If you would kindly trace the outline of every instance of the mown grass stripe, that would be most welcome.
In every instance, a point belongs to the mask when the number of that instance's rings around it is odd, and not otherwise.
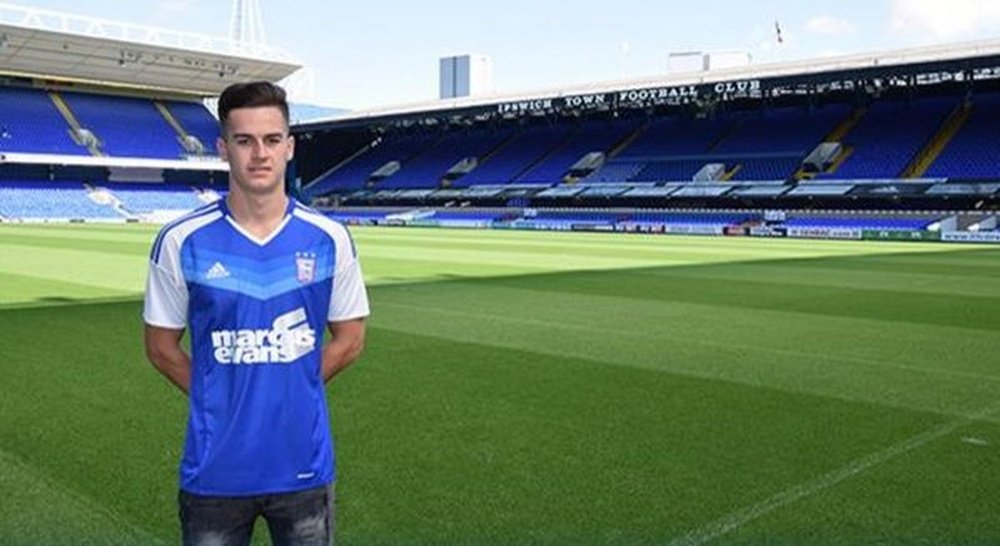
[[[778,493],[760,502],[740,509],[717,519],[670,542],[670,546],[699,546],[713,541],[769,513],[793,504],[805,498],[816,494],[857,476],[877,466],[884,464],[909,452],[920,448],[973,423],[995,417],[1000,408],[1000,404],[993,404],[969,416],[962,417],[940,425],[902,441],[853,461],[846,465]]]
[[[586,274],[549,274],[528,280],[518,277],[492,278],[489,282],[497,286],[535,290],[539,292],[559,292],[581,295],[604,295],[631,298],[638,300],[657,300],[665,303],[698,303],[749,309],[794,311],[806,314],[829,315],[942,325],[961,324],[986,331],[1000,330],[1000,315],[997,311],[998,298],[984,298],[980,296],[910,292],[902,293],[873,289],[799,285],[793,289],[789,286],[751,279],[736,281],[693,275],[685,277],[673,274],[671,267],[624,270],[591,271]]]
[[[0,542],[7,544],[29,544],[70,545],[94,543],[134,544],[165,544],[164,540],[119,514],[112,512],[102,500],[88,497],[52,479],[20,458],[0,449],[0,493],[4,501],[0,504]]]
[[[7,243],[3,246],[19,245],[26,249],[30,248],[39,249],[64,249],[72,251],[90,251],[102,253],[127,255],[132,256],[143,256],[148,255],[149,241],[133,241],[110,239],[76,238],[50,237],[34,236],[29,238],[19,239],[17,243]]]
[[[795,239],[724,238],[699,236],[589,233],[550,231],[512,231],[410,228],[403,229],[354,226],[350,228],[356,239],[368,242],[389,241],[423,242],[433,245],[455,242],[485,245],[514,243],[532,246],[570,246],[603,248],[617,252],[627,252],[632,249],[689,250],[702,253],[711,249],[743,251],[753,249],[801,252],[809,256],[832,255],[853,255],[911,253],[946,253],[959,250],[996,248],[991,245],[944,245],[937,243],[907,243]]]
[[[773,347],[761,344],[727,341],[724,345],[735,351],[758,352],[773,355],[824,361],[832,364],[853,365],[868,367],[878,367],[956,379],[963,379],[1000,383],[1000,373],[990,374],[941,368],[930,368],[917,365],[888,362],[880,359],[825,354],[803,349]],[[624,329],[591,324],[576,324],[564,322],[502,315],[498,313],[483,313],[470,310],[461,310],[413,305],[396,302],[381,302],[381,306],[407,310],[420,313],[434,313],[456,317],[455,322],[470,324],[469,320],[491,323],[504,322],[553,330],[566,330],[582,332],[588,335],[609,334],[623,338],[648,339],[655,333],[636,328]],[[720,344],[719,340],[698,339],[691,336],[660,331],[654,334],[668,345],[692,345],[711,348],[717,348]]]
[[[26,276],[33,276],[43,279],[82,284],[125,291],[140,292],[144,289],[145,279],[145,260],[136,255],[61,248],[45,248],[18,244],[0,243],[0,256],[6,257],[0,261],[0,272]]]
[[[373,305],[366,356],[334,382],[330,392],[341,473],[341,542],[375,544],[666,543],[740,510],[1000,399],[995,362],[998,301],[991,293],[1000,252],[969,246],[548,233],[355,228]],[[137,283],[123,302],[0,310],[0,353],[7,395],[0,398],[0,441],[5,449],[162,538],[176,537],[176,465],[183,429],[184,400],[146,364],[141,342],[141,282],[145,277],[147,248],[131,264]],[[866,480],[845,480],[738,527],[723,537],[792,537],[801,528],[831,543],[991,542],[997,483],[991,457],[968,458],[966,450],[987,448],[955,442],[961,449],[943,445],[866,470]],[[51,252],[51,267],[74,271],[86,260],[99,262],[79,276],[103,278],[116,267],[104,255],[33,247],[25,253]],[[22,288],[59,302],[81,290],[51,282],[51,291],[30,288],[30,276],[14,276]],[[943,459],[962,469],[964,487],[955,487],[951,475],[936,476]],[[990,439],[1000,418],[990,414],[974,436]],[[929,501],[909,503],[912,473]],[[0,227],[0,241],[30,244],[28,239]],[[859,527],[849,508],[861,503],[868,528]],[[573,267],[601,266],[599,270],[567,271],[565,255],[575,255]],[[43,227],[40,239],[61,238]],[[949,507],[934,503],[946,491]],[[12,256],[0,247],[0,265]],[[628,268],[648,259],[653,267]]]
[[[44,279],[34,275],[22,275],[0,272],[0,285],[3,289],[0,293],[0,310],[26,306],[45,306],[86,303],[98,299],[121,297],[135,297],[131,291],[95,286],[88,284],[60,280]]]
[[[393,308],[398,317],[392,322],[374,320],[373,325],[402,332],[429,336],[466,343],[481,343],[501,350],[514,349],[602,364],[643,369],[855,402],[862,402],[903,409],[925,411],[948,416],[961,415],[973,404],[994,398],[1000,391],[1000,378],[994,375],[882,362],[878,360],[842,357],[801,350],[776,348],[733,341],[720,335],[716,340],[696,339],[679,335],[638,333],[629,330],[493,315],[487,316],[471,312],[382,303]],[[603,347],[599,341],[608,337],[619,340],[611,348]],[[428,324],[463,324],[462,328],[432,328]],[[401,315],[399,309],[408,310],[413,314]]]
[[[425,248],[406,246],[396,246],[381,244],[377,246],[364,248],[362,263],[366,257],[391,258],[402,261],[412,260],[423,261],[430,259],[440,262],[478,264],[484,266],[501,265],[527,266],[552,270],[610,269],[625,267],[639,267],[658,264],[663,260],[642,259],[613,256],[606,257],[592,256],[583,256],[569,252],[529,254],[494,250],[490,251],[447,248]]]
[[[893,410],[873,405],[631,369],[519,350],[498,351],[492,346],[401,333],[371,325],[372,361],[366,361],[340,385],[344,394],[338,417],[350,421],[362,415],[372,417],[369,426],[340,435],[344,464],[354,468],[341,489],[349,499],[361,496],[362,506],[345,522],[361,516],[362,543],[397,544],[448,543],[478,544],[553,543],[659,544],[668,540],[722,512],[810,478],[821,469],[843,465],[889,439],[904,438],[941,421],[930,413]],[[369,483],[376,475],[393,482],[399,493],[379,496]],[[379,387],[390,383],[406,385],[405,395]],[[405,449],[390,449],[397,437]],[[435,355],[427,360],[412,358],[416,354]],[[378,522],[392,520],[392,531]]]
[[[36,238],[57,238],[69,240],[91,240],[125,242],[144,242],[150,245],[159,226],[140,224],[117,225],[105,227],[94,225],[59,224],[43,225],[35,225],[31,224],[23,225],[6,225],[0,224],[0,237],[8,237],[23,240],[28,240]]]
[[[658,277],[694,279],[707,279],[737,282],[751,281],[788,286],[812,286],[844,289],[869,290],[895,293],[905,298],[907,294],[934,294],[978,297],[983,298],[1000,298],[1000,277],[980,275],[971,275],[952,269],[952,274],[929,273],[921,271],[901,271],[897,269],[891,272],[838,268],[832,262],[827,268],[820,265],[806,266],[797,260],[792,263],[778,261],[757,263],[728,264],[724,267],[710,268],[700,268],[696,271],[682,268],[660,268],[646,272],[636,270],[639,275],[647,274]]]

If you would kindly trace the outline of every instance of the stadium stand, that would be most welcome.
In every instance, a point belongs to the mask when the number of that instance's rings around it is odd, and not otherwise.
[[[367,187],[372,174],[378,169],[388,163],[394,161],[400,162],[400,167],[408,159],[433,142],[428,142],[424,137],[418,136],[404,136],[376,141],[373,145],[345,164],[334,168],[314,183],[308,189],[308,193],[314,197],[335,190],[355,190]]]
[[[724,134],[731,129],[733,122],[729,117],[719,117],[707,119],[681,118],[671,116],[653,120],[643,133],[618,156],[622,159],[637,158],[660,158],[707,153],[714,143],[721,139]]]
[[[406,162],[399,171],[378,184],[379,188],[434,187],[440,185],[448,170],[464,160],[471,158],[478,160],[502,142],[508,136],[503,132],[480,131],[471,132],[455,131],[446,134]]]
[[[1000,163],[995,159],[1000,158],[1000,135],[1000,93],[978,95],[971,98],[971,115],[963,126],[944,148],[925,174],[926,176],[970,180],[995,180],[1000,178]]]
[[[0,65],[0,222],[89,221],[114,222],[137,221],[161,222],[223,194],[222,185],[228,177],[227,168],[215,152],[219,124],[204,103],[230,85],[251,77],[278,82],[303,67],[288,53],[266,45],[233,57],[233,40],[193,40],[191,33],[134,25],[124,21],[113,22],[116,38],[109,39],[107,21],[31,7],[5,5],[0,39],[3,61]]]
[[[99,140],[101,150],[108,155],[122,157],[169,158],[174,159],[182,157],[185,151],[179,142],[176,133],[149,99],[67,92],[62,92],[61,95],[83,127],[90,130]],[[141,134],[143,138],[136,138],[136,134]]]
[[[189,135],[197,138],[203,150],[202,154],[211,155],[217,154],[215,147],[219,134],[218,120],[200,103],[176,101],[162,101],[162,103],[184,131]]]
[[[506,184],[516,179],[548,156],[572,135],[574,128],[572,124],[538,125],[523,128],[505,142],[499,150],[494,150],[492,156],[488,158],[469,174],[457,180],[454,186],[463,187],[480,184]]]
[[[446,222],[459,220],[466,221],[491,221],[496,220],[503,215],[495,212],[467,211],[468,212],[454,211],[446,211],[436,211],[433,217],[439,221]]]
[[[704,157],[693,159],[682,157],[648,162],[631,180],[638,181],[651,181],[655,182],[668,181],[691,181],[696,173],[705,166],[707,162],[716,162],[716,160]],[[729,168],[729,164],[724,164],[725,168]]]
[[[647,164],[640,161],[616,161],[606,163],[582,180],[583,182],[606,183],[617,183],[630,180],[642,170]]]
[[[380,145],[383,153],[370,151],[339,166],[311,186],[310,195],[320,195],[333,189],[364,188],[363,181],[372,171],[390,160],[400,161],[401,168],[375,187],[384,188],[435,187],[440,183],[445,169],[468,157],[475,157],[480,163],[471,172],[452,181],[452,187],[467,187],[472,185],[521,183],[547,186],[564,182],[571,166],[589,152],[602,152],[607,159],[603,166],[584,178],[586,182],[663,181],[690,181],[707,164],[720,163],[725,173],[724,179],[743,180],[790,180],[807,154],[854,109],[846,102],[808,108],[800,106],[728,112],[709,119],[667,117],[651,119],[643,129],[636,120],[565,122],[523,127],[515,130],[457,131],[440,136],[386,136]],[[612,148],[631,135],[636,136],[612,157]]]
[[[937,219],[919,218],[864,217],[857,218],[849,217],[815,216],[811,217],[790,217],[784,223],[786,227],[827,228],[875,230],[922,230]]]
[[[455,108],[436,105],[292,127],[298,142],[293,173],[303,176],[302,197],[328,209],[329,216],[350,223],[638,231],[783,235],[787,229],[860,238],[867,232],[922,232],[969,227],[994,233],[996,221],[964,221],[959,216],[975,208],[975,218],[995,218],[1000,179],[1000,94],[995,91],[1000,57],[983,61],[986,71],[960,85],[921,78],[922,71],[969,70],[966,59],[933,57],[928,61],[888,65],[834,66],[819,75],[786,74],[770,79],[748,72],[745,79],[622,91],[589,87],[576,98],[563,90],[555,98],[520,97],[510,102],[471,101]],[[124,88],[46,82],[10,76],[0,87],[0,153],[15,157],[0,165],[0,221],[78,219],[157,221],[225,194],[217,185],[226,177],[221,167],[188,168],[213,156],[218,123],[191,92],[138,91],[143,82],[132,82]],[[777,221],[766,214],[774,209],[782,213]]]
[[[589,180],[611,182],[632,181],[690,181],[707,163],[723,164],[727,179],[742,180],[787,180],[796,172],[804,158],[850,110],[849,105],[837,103],[818,108],[788,107],[722,114],[712,120],[682,119],[666,119],[653,121],[644,133]]]
[[[329,211],[325,214],[331,218],[346,224],[356,224],[379,223],[385,220],[386,216],[394,212],[391,210],[384,210],[380,209],[374,210],[369,210],[359,210]]]
[[[30,219],[59,219],[63,220],[78,219],[98,220],[121,219],[125,216],[111,205],[97,203],[89,197],[88,192],[82,184],[70,182],[6,181],[0,182],[0,215],[7,218]]]
[[[132,214],[148,213],[160,210],[173,210],[186,211],[195,209],[205,204],[205,200],[202,199],[194,188],[172,184],[122,183],[101,184],[100,189],[107,191],[113,198],[119,202],[122,209]]]
[[[692,225],[703,225],[723,227],[743,224],[760,220],[760,215],[753,213],[679,213],[645,212],[630,215],[629,221],[641,224]]]
[[[953,96],[912,99],[885,99],[872,102],[861,120],[844,138],[844,144],[851,147],[852,152],[834,172],[820,174],[817,178],[861,179],[882,178],[896,178],[902,175],[907,165],[930,140],[947,115],[959,105],[958,99]]]
[[[16,152],[73,155],[90,155],[88,148],[77,143],[71,136],[71,129],[46,91],[39,89],[0,86],[0,152]]]
[[[735,126],[732,132],[711,150],[717,154],[777,153],[803,156],[814,148],[833,127],[851,111],[850,105],[841,103],[835,103],[816,107],[787,107],[765,108],[737,117]]]
[[[571,135],[556,147],[552,147],[550,152],[540,161],[515,179],[518,183],[543,184],[555,184],[561,182],[572,166],[586,154],[592,152],[604,153],[638,128],[636,122],[624,121],[606,122],[596,121],[580,124]]]
[[[0,90],[0,216],[6,221],[75,220],[106,221],[165,216],[149,214],[155,211],[188,211],[205,203],[192,184],[133,184],[108,182],[112,168],[135,172],[130,161],[181,160],[188,153],[178,132],[152,99],[101,93],[82,93],[17,85],[1,85]],[[179,110],[179,119],[172,120],[182,132],[181,122],[193,127],[198,139],[215,139],[218,134],[217,123],[201,103],[163,100],[164,109],[168,105]],[[182,163],[173,163],[168,171],[154,170],[156,182],[171,178],[208,186],[213,178],[209,170],[184,171]],[[102,164],[94,155],[125,159],[114,167]],[[78,143],[82,134],[92,135],[94,140]],[[148,168],[137,171],[144,177],[150,176]]]

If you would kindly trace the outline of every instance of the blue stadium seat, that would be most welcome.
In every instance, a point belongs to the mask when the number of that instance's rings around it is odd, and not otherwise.
[[[647,164],[640,161],[625,161],[611,161],[606,163],[600,168],[583,179],[583,182],[594,183],[619,183],[627,181],[631,179],[639,173]]]
[[[111,156],[124,157],[178,159],[186,154],[176,133],[150,99],[89,94],[69,92],[61,92],[62,97],[83,127],[90,130],[101,142],[101,150]],[[142,138],[135,137],[142,134]]]
[[[405,136],[389,135],[376,145],[350,161],[323,176],[306,188],[307,193],[312,196],[318,196],[336,190],[356,190],[365,188],[372,172],[391,161],[398,161],[403,162],[434,142],[430,138],[422,136]]]
[[[86,147],[76,144],[70,134],[70,127],[57,109],[46,91],[39,89],[0,87],[0,152],[15,152],[72,155],[91,155]]]
[[[816,178],[859,179],[892,178],[899,177],[916,155],[934,134],[948,114],[957,106],[959,101],[953,97],[938,98],[934,97],[911,100],[880,100],[872,103],[860,121],[844,138],[844,144],[853,148],[853,152],[834,173],[822,173]]]
[[[457,181],[456,186],[464,187],[483,184],[506,184],[511,182],[539,161],[547,156],[570,137],[574,127],[569,124],[532,126],[523,129],[507,141],[491,156],[474,170]]]
[[[121,219],[125,217],[111,206],[98,204],[90,199],[83,183],[63,182],[18,181],[1,181],[0,186],[0,216],[17,219]]]
[[[105,183],[100,186],[107,190],[121,202],[123,208],[131,213],[138,214],[151,212],[157,210],[192,210],[205,204],[192,187],[173,184],[127,183]]]
[[[609,122],[595,121],[581,124],[577,130],[559,146],[555,148],[541,161],[519,176],[516,181],[520,183],[545,184],[555,184],[560,182],[574,163],[586,154],[592,152],[608,152],[612,147],[638,128],[638,124],[633,121],[621,121]]]
[[[735,170],[734,180],[784,180],[790,178],[798,169],[802,161],[851,110],[847,105],[834,104],[810,109],[800,107],[783,107],[741,112],[722,112],[712,119],[678,119],[668,118],[652,121],[642,135],[619,155],[616,161],[646,163],[627,180],[638,181],[689,181],[705,164],[718,163],[726,165],[727,170]]]
[[[919,230],[924,229],[936,219],[930,218],[846,217],[791,217],[786,220],[785,225],[789,227],[803,227],[884,230]]]
[[[449,169],[462,160],[470,157],[481,158],[507,138],[511,133],[503,131],[456,131],[448,133],[405,163],[399,171],[379,184],[379,188],[396,188],[437,187]]]
[[[948,144],[927,171],[924,176],[971,180],[995,180],[1000,178],[1000,105],[1000,94],[986,94],[973,97],[971,115],[964,125]]]
[[[206,107],[200,103],[173,101],[163,101],[163,103],[185,131],[190,135],[197,137],[205,149],[205,153],[209,155],[216,155],[216,142],[219,136],[219,122]]]

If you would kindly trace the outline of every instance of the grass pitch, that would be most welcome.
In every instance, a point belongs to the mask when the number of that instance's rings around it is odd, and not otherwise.
[[[996,544],[1000,537],[1000,248],[946,245],[381,228],[354,228],[373,304],[367,353],[329,388],[340,475],[338,486],[338,544]],[[145,226],[0,226],[0,544],[177,543],[176,470],[187,411],[184,399],[146,363],[141,344],[141,293],[153,227]]]

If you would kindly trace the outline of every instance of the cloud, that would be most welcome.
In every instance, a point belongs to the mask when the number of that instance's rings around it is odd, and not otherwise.
[[[820,15],[810,19],[805,23],[806,30],[818,34],[833,36],[852,34],[857,30],[854,24],[847,20],[827,15]]]
[[[890,30],[895,33],[924,38],[920,41],[947,39],[974,39],[988,33],[1000,30],[1000,0],[893,0],[890,18]]]

